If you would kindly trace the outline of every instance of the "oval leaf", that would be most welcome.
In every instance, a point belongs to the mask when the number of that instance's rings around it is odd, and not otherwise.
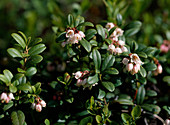
[[[95,69],[96,73],[100,73],[101,60],[101,56],[98,50],[94,49],[92,53],[93,63],[94,61]]]
[[[46,49],[46,46],[43,44],[39,44],[34,46],[29,50],[29,53],[31,56],[40,54],[41,53]]]
[[[106,56],[104,59],[101,70],[104,71],[104,70],[109,68],[110,67],[114,64],[115,58],[113,55],[108,55],[110,56]]]
[[[105,39],[105,31],[103,27],[104,26],[98,25],[96,25],[96,28],[99,35],[104,39]]]
[[[20,46],[24,49],[26,46],[26,44],[22,37],[16,33],[12,33],[12,36]]]
[[[115,89],[115,87],[113,83],[111,82],[102,82],[102,84],[105,88],[111,92],[113,92]]]
[[[137,94],[136,101],[137,99],[137,104],[139,104],[139,105],[143,103],[145,95],[145,89],[143,85],[139,87]]]
[[[9,48],[8,50],[7,48],[7,51],[11,56],[15,58],[16,57],[21,57],[22,59],[22,55],[21,54],[17,49],[13,48]]]
[[[95,76],[89,76],[87,80],[88,84],[94,84],[98,82],[99,81],[98,76],[98,74],[93,75]]]
[[[87,52],[90,52],[91,50],[91,44],[86,40],[81,40],[80,42],[83,47],[84,47]]]
[[[26,74],[24,75],[28,76],[31,76],[35,74],[36,74],[37,70],[35,67],[31,67],[26,70]]]

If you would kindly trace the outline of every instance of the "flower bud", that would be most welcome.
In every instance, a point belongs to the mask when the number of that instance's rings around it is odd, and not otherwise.
[[[116,30],[116,36],[122,36],[124,31],[122,29],[118,28],[116,28],[115,32]]]
[[[74,35],[74,31],[72,30],[68,30],[66,34],[67,39],[69,37],[73,37]]]
[[[109,49],[110,53],[114,54],[113,53],[115,49],[115,46],[112,44],[111,43],[108,47],[108,51]]]
[[[1,96],[1,100],[6,100],[8,98],[6,93],[2,93]]]
[[[126,65],[126,69],[127,71],[131,71],[133,69],[133,65],[134,64],[130,63]]]
[[[163,69],[162,68],[162,67],[159,63],[157,69],[157,70],[159,74],[161,74]]]
[[[75,75],[75,78],[78,79],[82,76],[82,72],[80,71],[77,72],[72,74]]]
[[[127,65],[129,61],[129,59],[127,58],[123,58],[122,63],[125,65]]]
[[[36,105],[35,103],[32,103],[31,106],[32,109],[35,109]]]
[[[8,98],[4,101],[7,103],[10,101],[9,97],[6,97]]]
[[[118,43],[120,46],[124,46],[125,45],[125,41],[119,40]]]
[[[128,52],[128,49],[124,46],[121,47],[122,52]]]
[[[116,47],[114,52],[116,53],[114,54],[121,54],[122,52],[122,50],[118,47]]]
[[[76,85],[76,86],[80,87],[82,84],[83,80],[82,79],[78,79]]]
[[[43,107],[39,104],[37,104],[36,107],[35,107],[37,112],[41,112],[42,108]]]
[[[85,34],[81,31],[79,31],[78,33],[83,39],[85,36]]]
[[[132,75],[136,74],[139,70],[139,66],[138,65],[134,65],[134,66],[131,72]]]
[[[168,119],[165,120],[165,125],[170,125],[170,120]]]
[[[8,96],[10,100],[15,99],[13,93],[9,93]]]
[[[46,107],[46,102],[43,100],[41,100],[40,103],[42,107]]]

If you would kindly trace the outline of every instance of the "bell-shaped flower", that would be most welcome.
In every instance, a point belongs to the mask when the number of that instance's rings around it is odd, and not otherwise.
[[[68,30],[66,33],[66,37],[68,38],[69,37],[73,37],[74,35],[74,31],[72,30]]]
[[[13,93],[9,93],[8,96],[10,100],[15,99]]]
[[[128,49],[124,46],[121,47],[122,52],[128,52]]]
[[[118,43],[120,46],[124,46],[125,45],[125,41],[121,40],[119,40]]]
[[[37,104],[36,107],[35,107],[37,112],[41,112],[42,108],[43,107],[39,104]]]
[[[75,78],[78,79],[82,76],[82,72],[80,71],[75,72],[77,73],[73,73],[74,76],[75,74]]]
[[[43,100],[41,100],[40,103],[42,107],[46,107],[46,102]]]
[[[128,71],[132,71],[133,67],[133,65],[134,64],[130,63],[126,65],[126,70]]]
[[[8,98],[6,93],[3,92],[1,95],[1,100],[6,100]]]
[[[144,63],[142,62],[137,54],[130,54],[131,62],[135,63],[136,64],[140,64],[140,65]]]
[[[79,31],[78,33],[83,39],[85,36],[85,34],[81,31]]]
[[[108,30],[112,29],[115,25],[112,23],[108,23],[107,22],[106,27]]]
[[[159,63],[157,67],[157,71],[160,75],[161,74],[163,69],[161,65]]]

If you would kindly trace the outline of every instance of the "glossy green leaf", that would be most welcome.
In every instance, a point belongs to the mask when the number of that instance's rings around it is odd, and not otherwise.
[[[96,25],[96,28],[99,35],[104,39],[105,39],[105,31],[103,27],[104,26],[98,25]]]
[[[123,121],[123,122],[128,123],[130,121],[131,117],[126,113],[122,113],[121,116],[121,117]]]
[[[24,125],[25,121],[25,117],[24,113],[20,110],[16,111],[14,111],[11,113],[11,117],[13,125]]]
[[[94,27],[93,23],[89,22],[82,22],[84,23],[80,23],[78,26],[78,27],[81,26],[89,26]]]
[[[17,49],[13,48],[9,48],[8,50],[7,48],[7,51],[11,56],[15,58],[16,57],[21,57],[22,59],[22,55],[21,54]]]
[[[73,23],[73,17],[70,13],[68,16],[68,25],[71,27]]]
[[[169,115],[170,115],[170,106],[163,106],[163,109],[166,110]]]
[[[134,118],[138,118],[141,114],[141,107],[137,105],[137,106],[134,107],[131,113],[132,117]]]
[[[36,55],[37,55],[43,52],[46,48],[47,47],[43,44],[39,44],[34,46],[29,50],[30,51],[28,52],[31,56]]]
[[[100,89],[99,90],[98,99],[102,99],[105,95],[105,91],[104,91]]]
[[[16,93],[17,92],[17,88],[13,85],[11,85],[10,84],[9,89],[11,93]]]
[[[20,34],[21,34],[27,44],[27,38],[23,32],[19,31],[17,32]]]
[[[96,73],[100,73],[101,60],[101,56],[98,50],[94,49],[92,52],[92,56],[95,67],[95,69]]]
[[[157,66],[153,63],[146,63],[148,64],[144,64],[143,67],[148,71],[153,71],[157,69]]]
[[[4,82],[4,83],[8,83],[8,80],[4,75],[0,74],[0,80]]]
[[[8,70],[7,69],[3,71],[3,72],[5,76],[8,80],[8,82],[11,82],[12,77],[13,79],[13,74]]]
[[[114,28],[110,29],[109,34],[109,36],[115,31],[116,27],[112,27]]]
[[[27,69],[25,75],[27,76],[31,76],[35,74],[36,74],[37,70],[35,67],[31,67]]]
[[[12,36],[20,46],[24,49],[26,46],[26,44],[22,37],[16,33],[12,33]]]
[[[40,55],[35,55],[33,56],[32,56],[30,60],[29,59],[30,63],[36,64],[39,63],[43,60],[43,57]]]
[[[146,77],[147,73],[145,69],[141,66],[140,67],[140,71],[139,71],[142,77]]]
[[[103,63],[102,62],[102,66],[101,70],[104,71],[106,69],[107,69],[113,65],[115,61],[115,57],[113,55],[109,55],[105,57]]]
[[[157,96],[157,92],[153,90],[147,90],[146,93],[146,95],[151,97],[156,96]]]
[[[92,46],[97,46],[98,44],[96,40],[91,40],[90,43]]]
[[[3,110],[5,111],[9,109],[13,106],[13,101],[10,101],[10,102],[4,105]]]
[[[116,19],[118,27],[119,26],[122,24],[122,15],[121,14],[117,14]]]
[[[99,81],[98,76],[98,74],[93,75],[95,76],[89,76],[87,80],[88,84],[94,84],[98,82]]]
[[[50,121],[47,119],[46,118],[44,122],[45,124],[46,125],[50,125]]]
[[[84,118],[80,121],[79,125],[87,125],[88,123],[92,123],[93,121],[93,120],[92,116],[88,116]]]
[[[91,45],[88,41],[84,39],[85,40],[81,40],[80,42],[83,47],[84,47],[87,52],[90,52],[91,50]]]
[[[152,112],[155,114],[160,114],[158,113],[162,110],[161,109],[159,106],[152,104],[145,104],[141,105],[142,108],[147,111]]]
[[[116,75],[120,73],[119,72],[117,69],[113,68],[110,68],[106,70],[103,72],[106,74]]]
[[[56,42],[65,41],[66,37],[66,32],[61,33],[56,39]]]
[[[134,105],[132,101],[128,99],[121,99],[123,98],[116,100],[116,102],[120,103],[118,104],[127,105]]]
[[[145,92],[146,94],[145,89],[143,85],[139,87],[136,98],[137,104],[139,105],[143,103],[145,96]]]
[[[100,115],[96,115],[96,120],[98,124],[102,121],[102,117]]]
[[[27,91],[32,90],[30,85],[28,84],[22,84],[17,87],[19,89],[17,90]]]
[[[85,36],[86,40],[89,40],[93,38],[97,32],[95,29],[89,29],[85,32]]]
[[[102,82],[102,84],[105,88],[111,92],[113,92],[115,89],[115,87],[113,83],[111,82]]]
[[[76,27],[80,24],[84,22],[84,17],[83,17],[79,15],[78,15],[75,20],[74,22]]]
[[[147,58],[148,57],[146,53],[142,52],[138,53],[139,58],[140,57]]]

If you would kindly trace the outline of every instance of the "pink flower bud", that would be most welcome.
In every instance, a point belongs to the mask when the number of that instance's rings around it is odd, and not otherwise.
[[[76,86],[80,87],[82,84],[83,80],[82,79],[78,79],[76,85]]]
[[[40,103],[42,107],[46,107],[46,102],[43,100],[41,100]]]
[[[116,47],[114,51],[116,55],[117,54],[121,54],[122,52],[122,50],[118,47]]]
[[[127,65],[129,61],[129,59],[127,58],[123,58],[122,63],[125,65]]]
[[[8,98],[4,101],[7,103],[10,101],[9,97],[6,97]]]
[[[68,30],[66,34],[67,39],[69,37],[73,37],[74,35],[74,31],[72,30]]]
[[[10,100],[15,99],[13,93],[9,93],[8,96]]]
[[[78,33],[83,39],[85,36],[85,34],[81,31],[79,31]]]
[[[125,41],[119,40],[118,43],[120,46],[124,46],[125,45]]]
[[[131,72],[132,75],[136,74],[139,70],[139,66],[135,65],[134,66]]]
[[[108,51],[109,49],[110,53],[114,54],[113,53],[115,49],[115,46],[112,44],[111,43],[108,47]]]
[[[32,103],[31,106],[32,109],[35,109],[36,105],[35,103]]]
[[[161,74],[163,69],[162,68],[162,67],[159,63],[157,69],[157,70],[159,74]]]
[[[41,112],[42,108],[43,107],[39,104],[36,105],[36,110],[37,112]]]
[[[73,73],[74,76],[75,74],[75,78],[78,79],[82,76],[82,72],[80,71],[75,72],[77,73]]]
[[[127,71],[131,71],[133,69],[133,65],[134,64],[130,63],[126,65],[126,69]]]
[[[163,43],[160,47],[161,52],[167,53],[169,51],[169,47],[164,44]]]
[[[122,52],[128,52],[128,49],[124,46],[121,47]]]
[[[1,95],[1,100],[6,100],[8,98],[6,93],[3,92]]]

